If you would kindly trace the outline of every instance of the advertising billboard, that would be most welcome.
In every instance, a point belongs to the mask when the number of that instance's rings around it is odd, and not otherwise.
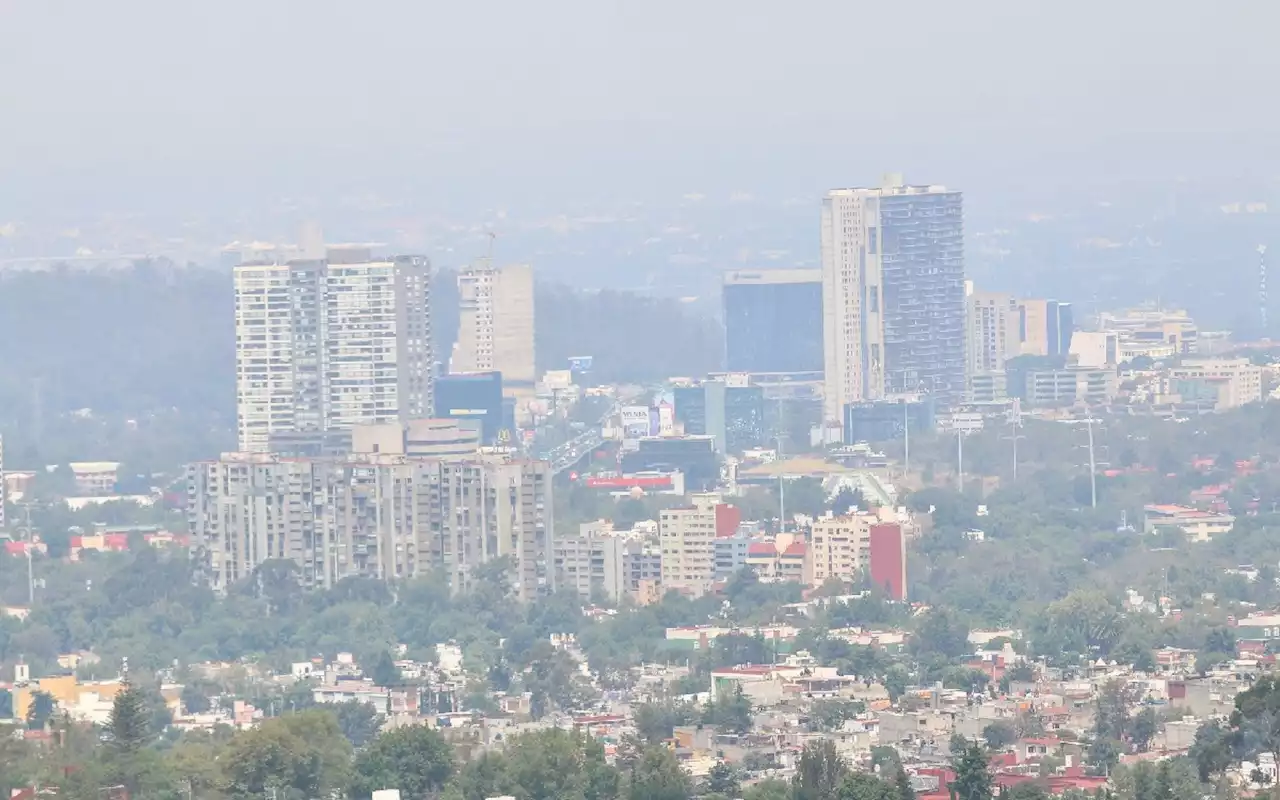
[[[620,409],[620,420],[625,438],[639,438],[649,435],[650,421],[650,412],[648,406],[627,406]]]
[[[591,370],[593,365],[593,356],[577,356],[568,358],[568,362],[569,370],[575,374],[587,372]]]

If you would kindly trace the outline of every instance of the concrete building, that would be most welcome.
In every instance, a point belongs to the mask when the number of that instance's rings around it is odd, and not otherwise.
[[[1174,528],[1182,530],[1191,542],[1207,542],[1219,535],[1230,532],[1234,524],[1234,516],[1224,513],[1214,513],[1177,505],[1157,505],[1144,506],[1144,532],[1149,534],[1157,532],[1161,528]]]
[[[1048,299],[1023,299],[1017,301],[1019,333],[1019,354],[1041,356],[1064,356],[1068,353],[1075,328],[1074,316],[1071,304]]]
[[[496,372],[501,374],[504,396],[515,399],[517,421],[528,417],[527,403],[534,398],[537,382],[534,342],[535,318],[533,269],[528,265],[510,265],[496,269],[489,261],[483,261],[459,273],[458,282],[460,300],[459,328],[450,363],[451,373]]]
[[[794,533],[781,533],[772,539],[753,542],[748,546],[747,563],[762,581],[787,581],[803,583],[806,577],[807,547],[802,535]]]
[[[430,265],[425,257],[403,256],[375,261],[366,248],[331,248],[325,277],[322,338],[322,367],[325,428],[340,428],[426,418],[433,414],[432,375],[434,364],[430,322]]]
[[[1118,382],[1116,371],[1111,368],[1097,369],[1069,367],[1061,369],[1028,370],[1009,376],[1009,394],[1020,399],[1029,406],[1037,408],[1049,408],[1076,405],[1099,405],[1111,402],[1116,397]]]
[[[1186,310],[1143,307],[1111,312],[1101,312],[1099,319],[1100,330],[1117,333],[1121,341],[1170,344],[1177,355],[1193,355],[1198,353],[1198,327]]]
[[[69,466],[73,474],[77,494],[82,496],[95,497],[107,496],[115,494],[115,489],[118,479],[118,472],[120,464],[116,462],[71,462]]]
[[[851,402],[881,399],[889,394],[929,390],[945,404],[961,399],[965,387],[965,310],[962,194],[937,186],[908,186],[899,175],[890,175],[879,188],[838,189],[828,192],[823,202],[821,251],[823,278],[824,367],[824,416],[829,426],[842,425],[844,406]]]
[[[601,520],[581,524],[578,534],[556,537],[553,548],[556,585],[559,590],[575,591],[584,602],[599,596],[615,603],[631,595],[638,584],[633,582],[631,561],[643,555],[644,541],[625,532],[615,532],[609,522]]]
[[[389,422],[355,426],[351,429],[350,452],[360,454],[402,455],[417,458],[447,458],[477,456],[481,445],[480,434],[475,427],[461,421],[452,419],[426,419],[403,422]]]
[[[1005,361],[1020,354],[1021,341],[1020,336],[1021,325],[1018,301],[1009,294],[977,291],[972,289],[972,282],[967,282],[968,293],[967,300],[967,333],[968,341],[967,354],[969,374],[1003,372]]]
[[[6,526],[5,509],[5,505],[8,499],[7,492],[7,482],[4,469],[4,459],[3,436],[0,436],[0,530],[4,530]]]
[[[717,508],[722,505],[720,495],[712,493],[691,495],[691,505],[662,510],[659,517],[659,537],[661,548],[661,582],[664,590],[675,590],[699,597],[708,591],[715,579],[715,547],[717,524]]]
[[[1113,368],[1118,365],[1120,352],[1117,333],[1103,331],[1075,331],[1072,336],[1068,354],[1072,364],[1079,367],[1095,369]]]
[[[905,537],[900,524],[883,519],[879,515],[863,513],[819,518],[812,525],[806,564],[806,582],[817,587],[831,578],[848,583],[866,577],[882,588],[891,599],[902,600],[906,597],[905,550]]]
[[[1198,402],[1210,404],[1216,412],[1262,401],[1262,368],[1245,358],[1221,359],[1187,358],[1168,371],[1169,393],[1179,395],[1184,402]]]
[[[552,523],[551,478],[547,463],[489,457],[419,459],[401,455],[356,454],[340,459],[284,458],[270,454],[230,453],[215,461],[192,464],[187,469],[189,528],[193,545],[214,590],[223,591],[269,559],[286,559],[297,563],[304,586],[329,586],[345,576],[362,575],[387,579],[412,577],[438,568],[448,573],[455,591],[470,588],[473,569],[496,558],[511,557],[513,583],[520,599],[530,600],[553,586],[554,576],[547,571]]]
[[[759,269],[725,272],[722,293],[726,341],[726,369],[733,373],[801,375],[820,375],[823,369],[822,274],[820,269]]]
[[[714,544],[715,562],[715,580],[721,580],[726,579],[747,565],[748,550],[752,539],[746,534],[736,532],[728,536],[718,536]]]
[[[241,452],[267,452],[272,436],[431,416],[433,406],[431,386],[433,363],[430,322],[430,264],[424,257],[410,255],[376,260],[366,247],[333,247],[324,260],[242,264],[234,269],[238,445]]]

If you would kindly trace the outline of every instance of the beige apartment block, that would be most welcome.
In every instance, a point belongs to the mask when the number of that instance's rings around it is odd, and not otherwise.
[[[690,505],[662,510],[659,517],[659,538],[662,552],[661,581],[664,591],[674,589],[697,597],[709,591],[715,578],[716,510],[722,501],[718,493],[692,494]]]
[[[517,417],[527,412],[526,406],[536,391],[536,371],[534,341],[534,273],[530,265],[510,265],[497,268],[485,260],[461,272],[458,277],[460,301],[459,329],[450,364],[450,372],[457,373],[499,371],[502,375],[504,396],[517,399]]]

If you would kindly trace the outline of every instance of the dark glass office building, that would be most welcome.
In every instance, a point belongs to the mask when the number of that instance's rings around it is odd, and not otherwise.
[[[765,405],[763,388],[756,386],[726,388],[724,394],[724,431],[726,452],[736,454],[748,449],[762,446],[766,437],[765,416]]]
[[[930,400],[913,402],[872,401],[847,404],[845,408],[844,444],[855,444],[859,442],[877,443],[902,439],[907,428],[912,433],[923,433],[933,430],[935,425],[935,414],[934,403]]]
[[[766,373],[822,373],[823,367],[822,277],[819,269],[772,269],[728,272],[724,277],[722,296],[726,335],[726,369],[730,372]]]
[[[707,394],[703,384],[692,386],[682,386],[672,389],[673,409],[673,415],[676,421],[683,426],[683,432],[687,435],[708,435],[707,414]]]
[[[684,475],[686,491],[706,491],[716,485],[720,476],[718,458],[712,444],[712,438],[705,436],[685,436],[687,437],[648,438],[639,440],[638,449],[623,456],[621,466],[624,473],[631,473],[654,470],[661,471],[679,470]]]
[[[1049,356],[1064,356],[1069,354],[1072,335],[1074,331],[1074,324],[1071,304],[1051,300],[1046,303],[1047,347]]]
[[[474,420],[479,425],[482,442],[489,446],[498,442],[502,429],[506,426],[502,389],[502,377],[500,372],[474,372],[439,376],[435,382],[435,417],[443,419]]]
[[[711,436],[717,453],[739,453],[743,450],[761,446],[766,438],[764,388],[757,386],[727,386],[724,381],[710,380],[695,386],[674,388],[673,393],[674,418],[683,428],[684,435]]]

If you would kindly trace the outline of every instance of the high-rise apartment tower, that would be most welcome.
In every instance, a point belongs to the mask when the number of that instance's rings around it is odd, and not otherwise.
[[[234,269],[236,339],[237,413],[239,451],[266,452],[271,434],[348,428],[355,425],[431,417],[433,356],[430,321],[430,264],[424,256],[373,257],[366,247],[329,248],[326,259],[241,265]]]
[[[838,425],[846,403],[880,399],[890,394],[928,392],[945,404],[961,398],[965,385],[965,308],[962,194],[937,185],[906,186],[899,175],[888,176],[881,187],[832,190],[824,197],[821,232],[824,337],[825,419]]]

